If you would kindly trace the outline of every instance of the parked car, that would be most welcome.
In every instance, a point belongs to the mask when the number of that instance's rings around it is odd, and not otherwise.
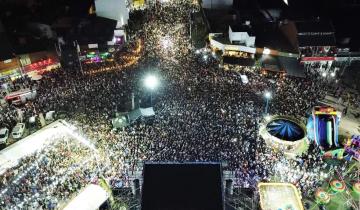
[[[6,144],[9,136],[9,129],[5,128],[1,128],[0,131],[0,144]]]
[[[23,123],[17,123],[15,127],[14,127],[12,131],[12,135],[13,139],[20,139],[24,133],[25,128],[25,124]]]

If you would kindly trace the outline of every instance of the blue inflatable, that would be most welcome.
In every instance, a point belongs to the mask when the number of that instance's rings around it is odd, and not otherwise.
[[[330,107],[314,107],[311,115],[309,116],[307,126],[308,139],[316,143],[319,148],[324,151],[332,150],[340,147],[338,136],[339,128],[340,117],[339,117],[337,112],[334,108]]]

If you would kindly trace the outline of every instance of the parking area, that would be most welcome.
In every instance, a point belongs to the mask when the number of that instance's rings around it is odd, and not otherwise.
[[[11,133],[11,132],[10,133],[6,144],[0,144],[0,150],[1,150],[20,140],[26,137],[30,134],[30,130],[26,128],[24,130],[23,136],[22,134],[21,138],[15,139],[13,137]],[[9,130],[11,131],[12,131],[13,130]]]
[[[36,122],[30,123],[29,122],[25,123],[24,124],[24,129],[22,129],[18,130],[18,135],[22,137],[14,138],[13,133],[14,130],[16,126],[13,126],[15,127],[9,129],[8,134],[8,136],[5,144],[0,144],[0,151],[11,145],[24,138],[34,133],[40,129],[44,126],[54,122],[54,119],[50,120],[45,120],[45,121],[42,127],[41,125],[41,124]],[[0,129],[1,131],[3,128]],[[1,137],[1,133],[0,135]]]

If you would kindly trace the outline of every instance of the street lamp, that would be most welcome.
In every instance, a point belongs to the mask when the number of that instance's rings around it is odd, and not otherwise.
[[[265,48],[264,47],[263,54],[265,55],[269,55],[271,51],[269,50],[271,49]]]
[[[265,91],[264,96],[266,100],[265,113],[266,116],[268,113],[269,100],[271,99],[271,92],[267,91]]]
[[[158,80],[156,76],[152,75],[149,75],[145,78],[144,83],[146,88],[150,89],[150,104],[152,107],[152,93],[154,89],[158,86]]]
[[[158,80],[154,75],[150,75],[146,77],[145,80],[145,86],[150,89],[152,90],[156,88],[158,84]]]

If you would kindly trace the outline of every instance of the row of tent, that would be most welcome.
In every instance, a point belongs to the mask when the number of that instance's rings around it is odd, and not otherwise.
[[[152,106],[148,108],[139,108],[125,114],[122,114],[112,119],[112,124],[114,129],[117,129],[125,127],[131,124],[140,118],[144,117],[145,118],[151,117],[155,115],[155,113]]]

